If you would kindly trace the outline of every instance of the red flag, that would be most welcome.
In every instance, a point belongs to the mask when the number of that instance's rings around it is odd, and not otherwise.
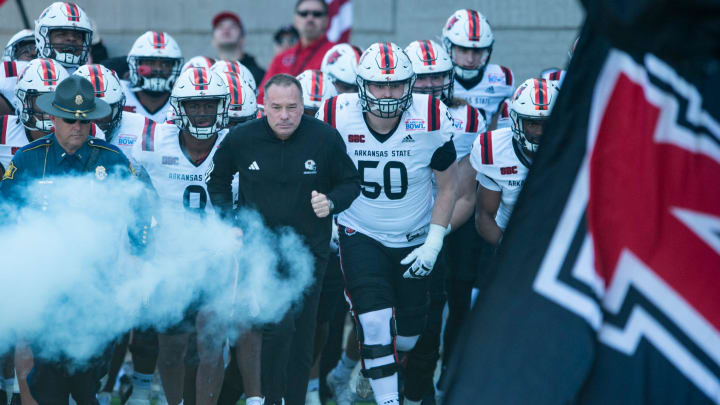
[[[353,14],[352,11],[352,0],[325,0],[328,6],[328,13],[329,23],[327,31],[327,36],[330,41],[342,43],[349,42],[351,30]]]

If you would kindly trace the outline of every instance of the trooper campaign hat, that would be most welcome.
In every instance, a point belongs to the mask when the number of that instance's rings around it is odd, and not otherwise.
[[[92,120],[101,119],[108,116],[111,112],[111,107],[104,101],[95,97],[93,85],[86,79],[75,75],[71,75],[59,83],[55,91],[39,96],[36,102],[37,106],[48,114],[61,118],[85,120]]]

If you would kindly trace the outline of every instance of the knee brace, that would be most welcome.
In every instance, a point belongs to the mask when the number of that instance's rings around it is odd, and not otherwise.
[[[356,325],[358,341],[360,348],[362,372],[366,378],[377,379],[391,376],[398,371],[398,360],[395,345],[395,341],[397,334],[397,328],[394,313],[394,309],[390,308],[359,314],[353,313],[353,317],[355,321]],[[367,368],[365,362],[367,360],[371,360],[378,359],[392,355],[392,361],[388,364]]]

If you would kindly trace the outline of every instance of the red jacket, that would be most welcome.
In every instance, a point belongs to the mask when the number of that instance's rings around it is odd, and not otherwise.
[[[322,60],[325,54],[335,43],[328,40],[326,36],[323,36],[305,48],[302,48],[300,42],[294,46],[275,56],[271,62],[261,84],[259,85],[257,103],[263,104],[264,89],[263,88],[265,83],[271,77],[277,74],[285,73],[296,76],[308,69],[320,69]]]

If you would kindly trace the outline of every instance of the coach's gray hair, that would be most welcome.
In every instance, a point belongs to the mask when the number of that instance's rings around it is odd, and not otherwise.
[[[301,83],[293,76],[286,74],[276,74],[269,79],[265,84],[263,88],[264,90],[264,94],[267,95],[268,93],[268,89],[273,85],[284,87],[293,86],[297,87],[300,98],[302,101],[303,93]]]

